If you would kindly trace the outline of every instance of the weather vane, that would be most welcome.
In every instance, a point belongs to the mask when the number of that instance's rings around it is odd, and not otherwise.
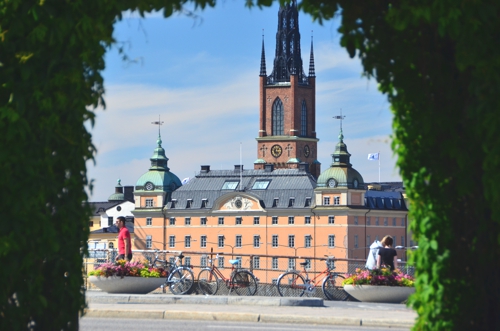
[[[335,116],[332,118],[337,119],[341,120],[340,121],[340,131],[342,131],[342,120],[346,117],[342,115],[342,109],[340,109],[340,115]]]
[[[159,116],[159,120],[157,121],[150,122],[153,123],[151,124],[158,125],[159,135],[160,137],[160,126],[165,122],[161,121],[160,120],[160,114]]]

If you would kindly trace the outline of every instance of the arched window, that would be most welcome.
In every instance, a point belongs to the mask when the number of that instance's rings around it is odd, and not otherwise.
[[[307,136],[307,109],[305,100],[304,99],[302,103],[301,114],[301,126],[300,135],[303,136]]]
[[[284,119],[283,104],[282,102],[278,97],[273,104],[272,113],[272,134],[273,136],[278,135],[284,135]]]

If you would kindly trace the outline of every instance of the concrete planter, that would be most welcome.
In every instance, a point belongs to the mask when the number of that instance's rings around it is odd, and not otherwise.
[[[415,292],[415,287],[382,286],[363,285],[344,285],[344,290],[350,295],[354,298],[360,301],[365,302],[395,303],[400,303],[408,299],[409,296]]]
[[[89,281],[104,292],[111,293],[143,294],[146,294],[156,289],[166,282],[166,278],[160,278],[130,277],[125,277],[121,278],[116,276],[110,277],[90,276]]]

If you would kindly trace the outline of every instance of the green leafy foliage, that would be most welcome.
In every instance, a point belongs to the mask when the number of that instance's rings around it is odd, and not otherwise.
[[[95,151],[83,122],[94,122],[93,108],[103,104],[104,87],[101,72],[104,68],[104,54],[115,42],[112,37],[113,25],[125,10],[136,10],[142,13],[163,9],[166,15],[179,10],[186,1],[116,1],[0,0],[0,131],[0,162],[2,197],[3,227],[0,236],[0,262],[7,272],[0,273],[0,330],[78,330],[78,316],[85,306],[83,287],[82,259],[86,251],[90,212],[84,187],[89,184],[86,175],[86,161],[92,159]],[[201,0],[196,3],[202,8],[214,2]]]
[[[398,163],[411,203],[411,228],[420,248],[412,255],[416,266],[416,293],[410,301],[419,316],[414,330],[500,330],[500,320],[497,313],[500,309],[500,213],[499,165],[500,136],[496,133],[500,125],[500,69],[500,47],[498,47],[500,3],[496,1],[373,1],[364,3],[342,0],[328,6],[338,6],[342,12],[341,42],[352,57],[357,56],[361,59],[366,76],[377,80],[380,90],[388,96],[394,116],[393,149],[398,157]],[[317,12],[317,8],[322,8],[323,1],[304,0],[302,7],[319,19],[333,17],[334,10]]]
[[[411,203],[412,229],[420,247],[413,256],[417,271],[416,292],[411,301],[419,316],[415,330],[455,329],[476,330],[500,329],[500,202],[500,157],[500,115],[500,48],[498,44],[500,33],[500,1],[412,0],[398,1],[302,0],[300,7],[321,22],[342,14],[341,43],[352,57],[359,56],[366,76],[377,80],[381,91],[387,95],[394,113],[394,137],[393,146]],[[200,8],[214,5],[216,0],[72,0],[0,0],[0,163],[2,196],[3,230],[0,236],[0,261],[5,269],[17,271],[0,273],[0,330],[78,330],[78,313],[84,308],[82,257],[85,253],[90,213],[84,188],[88,184],[85,162],[93,157],[95,150],[83,122],[94,121],[93,108],[104,104],[102,71],[105,51],[116,43],[112,36],[113,26],[125,10],[136,10],[141,14],[162,9],[166,18],[190,1]],[[271,0],[245,0],[245,6],[270,6]]]

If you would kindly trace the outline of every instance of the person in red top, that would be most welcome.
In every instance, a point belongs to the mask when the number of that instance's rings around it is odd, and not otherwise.
[[[125,227],[126,217],[121,216],[117,218],[116,224],[119,230],[118,240],[118,244],[119,254],[116,258],[116,260],[125,260],[125,256],[127,261],[131,261],[132,257],[131,238],[129,230]]]

